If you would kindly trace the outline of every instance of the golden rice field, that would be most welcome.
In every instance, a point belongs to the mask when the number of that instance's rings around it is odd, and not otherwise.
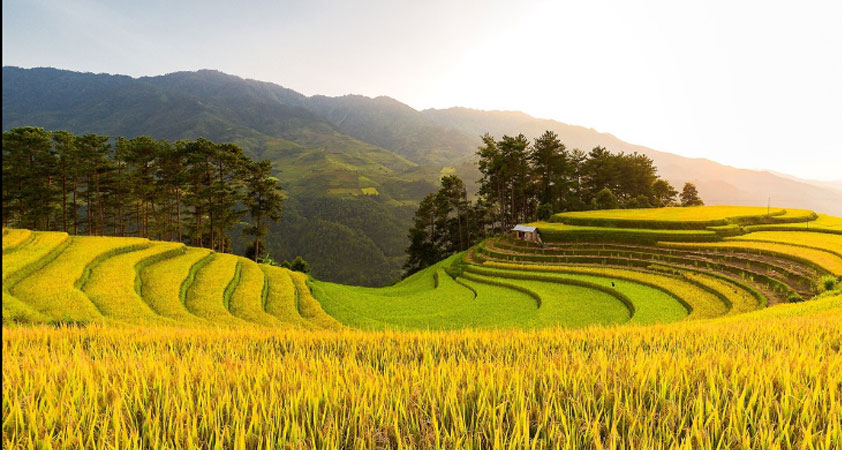
[[[3,329],[3,448],[232,448],[529,448],[836,449],[842,444],[842,296],[838,295],[803,304],[783,305],[739,316],[669,325],[586,328],[582,330],[406,332],[318,331],[292,330],[89,327],[85,328],[15,327]]]
[[[791,210],[780,208],[773,208],[745,206],[715,205],[717,206],[705,206],[662,208],[628,209],[616,209],[568,212],[556,215],[561,219],[568,218],[577,218],[623,220],[646,220],[684,222],[702,222],[727,219],[738,217],[763,216],[768,214],[773,216],[786,215],[807,215],[811,212],[807,210]]]
[[[727,240],[742,241],[753,241],[779,243],[805,247],[830,252],[842,257],[842,234],[816,233],[804,231],[800,232],[794,231],[758,231],[735,237],[727,238]]]
[[[308,275],[257,263],[238,256],[147,239],[80,237],[61,233],[3,229],[3,447],[14,449],[277,449],[415,449],[833,449],[842,448],[842,266],[839,236],[829,227],[835,219],[803,210],[733,207],[583,212],[583,225],[546,224],[548,243],[537,245],[497,236],[386,288],[346,286],[311,279]]]
[[[825,250],[775,242],[735,241],[727,241],[711,243],[682,243],[664,242],[660,245],[678,248],[703,248],[723,250],[745,250],[762,253],[795,257],[806,261],[819,267],[836,276],[842,276],[842,256]]]

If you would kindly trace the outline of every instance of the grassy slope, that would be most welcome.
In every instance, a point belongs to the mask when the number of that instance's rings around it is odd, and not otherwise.
[[[114,320],[147,325],[163,324],[168,325],[175,324],[175,322],[159,315],[141,298],[136,281],[138,266],[147,260],[175,256],[183,252],[185,245],[178,243],[157,243],[147,248],[137,251],[120,254],[107,259],[92,269],[90,277],[82,289],[84,293],[103,315]]]
[[[187,309],[185,301],[186,293],[185,284],[189,277],[192,268],[210,255],[210,250],[195,248],[188,248],[184,254],[156,262],[144,268],[141,272],[141,294],[143,298],[157,314],[177,321],[184,324],[204,324],[209,325],[210,323],[192,313]]]
[[[444,270],[462,256],[454,256],[387,288],[368,288],[313,281],[301,274],[258,265],[243,258],[196,249],[177,250],[180,246],[138,239],[75,237],[60,251],[51,250],[67,237],[59,233],[29,233],[19,230],[4,230],[4,282],[13,272],[21,274],[4,289],[4,318],[92,321],[108,318],[123,322],[149,324],[193,324],[239,326],[254,324],[272,327],[340,328],[341,324],[368,329],[430,329],[582,326],[628,322],[638,324],[664,323],[688,318],[701,319],[746,312],[758,307],[755,291],[724,279],[674,267],[602,268],[516,261],[503,249],[502,261],[475,262],[472,256],[466,273],[455,280]],[[748,241],[728,240],[710,246],[775,249],[793,256],[816,261],[815,253],[827,258],[817,262],[827,268],[831,253],[807,246],[833,250],[839,245],[834,236],[800,232],[759,232],[746,235]],[[660,221],[659,216],[688,218],[687,213],[671,208],[646,212],[646,216]],[[629,230],[645,234],[685,234],[685,230]],[[715,206],[732,214],[750,211]],[[802,215],[801,211],[780,211],[778,215]],[[607,227],[571,227],[605,231]],[[528,256],[532,250],[525,246],[518,250]],[[762,239],[790,242],[755,242]],[[703,230],[688,230],[692,233],[711,233]],[[548,224],[553,227],[569,227],[561,224]]]
[[[631,281],[608,277],[593,275],[569,273],[561,274],[551,274],[542,274],[543,276],[577,280],[597,284],[605,287],[614,289],[630,298],[634,305],[636,310],[634,315],[629,322],[635,324],[644,324],[665,323],[680,320],[687,316],[687,310],[676,298],[663,291],[650,286]],[[534,275],[534,271],[502,269],[487,269],[479,268],[478,270],[490,273],[510,273],[525,275]]]
[[[74,237],[66,249],[42,269],[23,279],[11,289],[11,294],[25,302],[44,315],[61,320],[74,321],[97,321],[103,319],[103,315],[84,293],[79,288],[83,285],[89,270],[100,259],[109,255],[129,251],[148,244],[146,239],[132,238]]]

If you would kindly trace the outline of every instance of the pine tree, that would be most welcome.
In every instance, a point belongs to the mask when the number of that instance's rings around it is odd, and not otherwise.
[[[283,191],[279,180],[271,175],[271,161],[262,161],[258,163],[247,164],[246,184],[247,189],[244,201],[252,220],[253,224],[245,228],[244,233],[254,236],[254,260],[258,261],[261,251],[265,246],[261,243],[268,230],[269,222],[277,222],[281,217],[283,201]]]

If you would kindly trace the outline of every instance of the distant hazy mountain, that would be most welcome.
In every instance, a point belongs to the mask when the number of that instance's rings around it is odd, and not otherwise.
[[[498,138],[502,135],[522,133],[531,138],[537,137],[546,130],[555,131],[568,148],[577,148],[587,151],[598,145],[603,146],[612,151],[636,152],[647,155],[654,160],[660,174],[679,189],[688,181],[696,184],[704,201],[709,204],[765,205],[770,198],[774,206],[806,208],[834,215],[842,215],[842,193],[828,185],[782,176],[767,172],[734,168],[705,159],[689,158],[625,142],[610,134],[583,127],[570,125],[552,120],[535,118],[521,112],[501,111],[483,111],[464,108],[452,108],[441,110],[432,109],[421,111],[424,115],[441,124],[459,129],[469,135],[477,136],[487,131]]]
[[[399,275],[413,208],[422,197],[433,190],[440,175],[454,170],[471,184],[479,175],[472,161],[482,133],[496,135],[523,133],[533,139],[548,129],[557,132],[568,147],[589,150],[599,144],[613,151],[638,152],[651,156],[662,175],[679,188],[687,181],[695,182],[707,204],[765,204],[770,196],[773,205],[802,207],[842,216],[842,194],[831,186],[758,171],[738,169],[702,159],[691,159],[623,142],[612,135],[516,112],[480,111],[462,108],[418,111],[392,98],[306,96],[272,83],[249,80],[210,70],[137,78],[115,75],[83,73],[47,68],[28,69],[2,67],[2,129],[25,125],[126,137],[143,135],[172,140],[204,137],[220,142],[236,142],[255,158],[272,160],[276,173],[291,195],[283,221],[271,231],[269,249],[276,258],[290,258],[300,255],[311,262],[319,279],[360,284],[384,284]]]
[[[309,97],[306,107],[330,121],[342,131],[356,138],[382,147],[418,163],[446,166],[472,159],[476,148],[475,137],[428,119],[424,114],[398,101],[388,97],[369,98],[357,95],[350,95],[339,97],[316,96]]]

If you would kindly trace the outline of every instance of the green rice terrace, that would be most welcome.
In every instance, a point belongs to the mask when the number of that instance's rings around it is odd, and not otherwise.
[[[351,286],[313,280],[301,273],[257,263],[241,257],[173,243],[134,238],[71,236],[61,232],[37,232],[21,229],[3,229],[3,322],[103,323],[118,324],[335,329],[343,326],[366,329],[532,328],[625,324],[643,325],[735,315],[778,304],[807,300],[833,287],[842,276],[842,219],[802,210],[727,206],[590,211],[557,214],[548,221],[529,224],[538,228],[541,243],[528,242],[511,235],[492,237],[467,251],[450,257],[385,289]]]

